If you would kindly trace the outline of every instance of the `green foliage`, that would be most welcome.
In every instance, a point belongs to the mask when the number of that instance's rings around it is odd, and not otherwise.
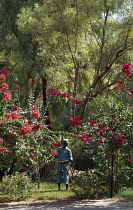
[[[95,170],[87,170],[85,174],[81,175],[80,174],[77,178],[76,176],[75,183],[76,187],[74,188],[73,189],[73,190],[78,198],[81,199],[88,199],[101,198],[105,197],[104,198],[109,196],[109,192],[107,186],[107,174],[105,174],[99,171]]]
[[[131,187],[127,188],[125,186],[122,190],[121,188],[121,192],[120,190],[119,193],[116,195],[114,196],[117,198],[122,198],[126,200],[133,200],[133,188]]]
[[[9,195],[12,199],[19,200],[24,200],[29,194],[32,190],[31,180],[27,175],[26,177],[25,173],[21,173],[15,172],[17,173],[10,175],[12,176],[8,175],[5,175],[2,180],[1,189],[3,193],[4,194]]]

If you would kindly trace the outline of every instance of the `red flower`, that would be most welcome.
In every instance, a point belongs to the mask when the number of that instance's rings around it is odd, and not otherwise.
[[[81,104],[83,101],[76,99],[74,99],[74,104]]]
[[[8,74],[7,70],[5,69],[3,69],[2,72],[2,74],[6,75],[5,76],[5,78]]]
[[[97,123],[97,121],[95,120],[91,121],[90,120],[90,125],[93,125]]]
[[[13,110],[18,112],[19,110],[19,109],[15,104],[13,107]]]
[[[32,110],[38,110],[38,107],[35,105],[31,105]]]
[[[49,116],[45,116],[47,120],[50,120],[52,118]]]
[[[29,126],[22,126],[19,130],[19,132],[23,135],[29,134],[32,133],[32,128]]]
[[[7,77],[3,74],[0,74],[0,82],[3,83],[6,78]]]
[[[90,138],[88,136],[81,134],[79,138],[84,142],[86,143],[90,143]]]
[[[40,117],[40,112],[39,111],[35,111],[32,113],[32,117],[37,119],[38,118]]]
[[[71,94],[69,93],[64,93],[61,95],[65,98],[70,98],[71,96]]]
[[[21,86],[20,85],[16,85],[15,90],[20,89]]]
[[[17,113],[19,112],[12,112],[11,115],[11,119],[12,121],[16,121],[20,116],[21,115]]]
[[[6,149],[7,148],[4,147],[0,148],[0,152],[4,152]]]
[[[50,91],[49,89],[49,93],[53,94],[51,95],[61,96],[62,94],[55,89],[51,89]]]
[[[8,88],[9,90],[9,85],[5,83],[4,82],[1,86],[2,88],[0,90],[1,92],[5,92]]]
[[[21,116],[17,113],[19,112],[13,112],[11,113],[5,113],[7,120],[15,121]]]
[[[12,100],[12,96],[11,92],[8,91],[3,93],[4,94],[3,99],[3,101],[8,102]]]
[[[0,139],[0,144],[2,144],[3,143],[3,139],[1,137]]]
[[[32,127],[32,131],[36,131],[37,130],[42,126],[42,123],[39,123],[37,124]]]
[[[132,64],[128,63],[124,65],[123,66],[122,71],[126,74],[128,78],[131,76],[131,68],[130,70],[131,65]]]
[[[107,155],[103,158],[105,159],[108,159],[109,157]]]
[[[72,127],[76,126],[77,124],[79,127],[82,120],[78,117],[73,117],[75,118],[71,118],[69,121],[71,122]]]
[[[124,90],[124,82],[125,81],[121,80],[120,81],[116,83],[116,87],[115,88],[119,90]]]

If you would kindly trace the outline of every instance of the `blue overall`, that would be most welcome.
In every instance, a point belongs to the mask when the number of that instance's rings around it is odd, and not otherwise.
[[[67,147],[59,147],[58,150],[58,155],[54,156],[59,159],[57,160],[59,161],[64,161],[68,160],[72,161],[73,159],[71,150]],[[58,163],[57,164],[57,183],[61,183],[62,179],[62,176],[64,176],[64,182],[65,184],[69,184],[69,175],[64,166],[62,165],[64,164]],[[69,162],[65,163],[64,163],[68,170],[69,172],[70,166]]]

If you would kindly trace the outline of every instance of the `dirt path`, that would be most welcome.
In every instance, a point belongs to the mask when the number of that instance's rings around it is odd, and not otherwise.
[[[74,201],[55,201],[49,202],[51,201],[45,202],[41,202],[43,201],[37,202],[16,202],[10,203],[0,204],[0,209],[7,210],[83,210],[81,209],[90,210],[133,210],[133,201],[131,202],[127,202],[123,200],[110,199],[107,199],[103,200],[92,200]]]

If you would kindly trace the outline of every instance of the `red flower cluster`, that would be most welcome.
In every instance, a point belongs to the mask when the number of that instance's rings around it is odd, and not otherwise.
[[[3,92],[5,92],[8,88],[9,90],[9,85],[5,83],[2,83],[1,86],[0,91]]]
[[[0,152],[3,152],[7,149],[5,147],[1,147],[0,150]]]
[[[4,83],[3,83],[6,78],[7,74],[8,76],[8,71],[7,73],[6,69],[2,70],[2,73],[0,75],[0,92],[3,92],[3,101],[8,102],[12,100],[12,96],[11,92],[7,91],[8,88],[9,90],[9,88],[8,84]]]
[[[54,147],[59,147],[61,144],[61,142],[55,142],[55,143],[50,145],[52,149]]]
[[[75,125],[80,126],[80,124],[82,120],[78,117],[73,117],[75,118],[71,118],[69,121],[71,122],[72,127],[73,127],[77,126]]]
[[[0,139],[0,144],[2,144],[3,143],[3,139],[1,137]]]
[[[131,63],[126,63],[128,64],[123,65],[122,71],[126,74],[129,79],[130,77],[132,72],[131,71],[130,66],[131,68]]]
[[[96,120],[92,120],[91,122],[90,120],[90,125],[93,125],[97,123],[97,121]]]
[[[118,90],[124,90],[124,82],[125,81],[121,80],[116,83],[116,87],[114,87]]]
[[[21,86],[20,85],[16,85],[15,90],[20,89]]]
[[[32,117],[37,119],[38,118],[40,117],[40,112],[39,111],[35,111],[32,113]]]
[[[12,96],[11,92],[7,91],[2,94],[4,94],[3,97],[3,101],[8,102],[12,100]]]
[[[32,127],[32,131],[36,131],[41,127],[43,123],[39,122],[41,123],[36,124]]]
[[[87,136],[83,134],[81,134],[79,138],[84,142],[86,143],[90,143],[90,138]]]
[[[98,130],[100,134],[100,135],[104,135],[105,131],[104,127],[105,129],[105,125],[101,124],[99,124],[98,126]]]
[[[31,105],[32,111],[33,109],[32,117],[37,119],[38,118],[40,117],[40,112],[38,111],[38,107],[35,105]]]
[[[76,99],[74,99],[74,104],[81,104],[83,101]]]
[[[71,96],[71,94],[69,93],[64,93],[63,92],[62,97],[66,98],[70,98]]]
[[[114,142],[118,145],[122,145],[126,144],[126,142],[122,140],[127,139],[124,135],[121,136],[119,136],[117,140]]]
[[[71,97],[70,93],[63,93],[63,94],[59,92],[55,89],[49,89],[51,90],[47,91],[53,95],[57,96],[61,96],[65,98],[70,98]]]
[[[49,116],[45,116],[47,120],[50,120],[52,118]]]
[[[5,113],[6,117],[5,116],[6,120],[16,121],[20,116],[21,115],[17,112],[14,112],[10,113]]]
[[[23,135],[29,134],[32,133],[32,128],[29,126],[24,126],[26,125],[22,126],[19,130],[19,132]]]

